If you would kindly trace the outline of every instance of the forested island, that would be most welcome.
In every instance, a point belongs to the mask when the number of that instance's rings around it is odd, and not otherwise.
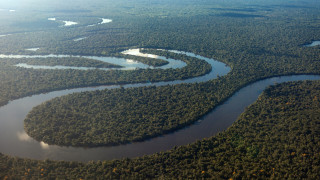
[[[232,69],[230,73],[207,82],[200,83],[172,85],[157,87],[123,88],[72,94],[51,100],[35,108],[25,120],[25,129],[28,134],[36,139],[52,144],[89,147],[113,145],[140,141],[177,130],[190,125],[219,105],[241,88],[253,82],[270,77],[297,74],[320,74],[320,48],[303,46],[320,39],[319,13],[320,7],[319,2],[315,1],[296,0],[289,3],[285,1],[225,3],[189,0],[173,2],[169,7],[167,1],[153,4],[142,0],[138,7],[132,2],[118,2],[110,6],[108,10],[100,9],[98,5],[81,10],[60,10],[55,12],[59,21],[68,20],[79,23],[69,27],[60,27],[59,23],[46,20],[53,12],[35,15],[30,11],[24,18],[5,15],[0,18],[6,20],[1,24],[0,37],[0,54],[28,54],[33,55],[64,54],[68,55],[122,57],[136,60],[157,67],[165,65],[166,61],[132,57],[121,54],[124,50],[135,48],[145,48],[147,52],[187,62],[187,66],[180,69],[139,69],[130,71],[74,70],[63,70],[25,69],[14,65],[27,62],[36,65],[64,65],[96,67],[111,67],[114,65],[83,59],[64,59],[60,61],[52,60],[0,58],[0,105],[4,106],[10,101],[31,95],[69,88],[84,87],[101,85],[180,80],[203,75],[215,69],[205,62],[182,54],[176,54],[155,49],[176,50],[190,52],[218,60],[227,64]],[[315,179],[319,176],[319,138],[319,81],[280,84],[267,89],[254,105],[249,107],[231,127],[217,135],[185,146],[177,147],[169,151],[131,159],[91,162],[87,163],[44,160],[36,160],[0,154],[0,179],[52,179],[56,178],[67,179],[183,179],[214,178],[253,179],[257,178],[294,179],[308,178]],[[112,23],[98,25],[102,16],[113,18]],[[25,50],[32,47],[42,47],[36,52]],[[55,125],[69,123],[68,128]],[[16,24],[10,24],[8,20],[17,20]],[[73,40],[80,37],[87,37],[78,41]],[[33,22],[27,19],[33,17]]]

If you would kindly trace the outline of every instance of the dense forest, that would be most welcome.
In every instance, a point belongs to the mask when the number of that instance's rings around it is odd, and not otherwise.
[[[213,9],[197,16],[175,17],[169,17],[165,18],[144,16],[129,16],[112,22],[101,27],[76,27],[55,29],[44,31],[16,34],[0,38],[0,51],[4,54],[48,54],[101,55],[113,56],[120,55],[120,52],[129,48],[143,47],[184,50],[225,62],[232,67],[235,76],[243,74],[252,79],[258,79],[262,77],[277,74],[310,73],[317,73],[319,61],[319,47],[305,48],[303,44],[309,43],[313,40],[320,39],[318,23],[318,12],[316,8],[294,8],[300,11],[292,11],[292,8],[269,6],[267,11],[259,6],[254,8],[255,12],[244,12],[251,14],[264,14],[264,17],[255,18],[247,17],[216,16],[223,11]],[[101,84],[156,81],[172,79],[174,78],[154,78],[158,76],[163,76],[163,71],[154,70],[147,75],[135,72],[115,72],[115,76],[104,72],[89,72],[67,71],[63,77],[68,83],[53,84],[52,79],[60,78],[51,74],[60,74],[64,72],[45,71],[48,73],[39,75],[37,71],[21,70],[28,71],[28,75],[22,74],[23,81],[8,80],[11,82],[0,84],[8,89],[0,93],[2,105],[10,99],[14,99],[35,93],[46,92],[50,90]],[[34,89],[34,85],[28,86],[21,83],[30,81],[35,83],[34,76],[42,79],[37,82],[38,86]],[[74,42],[74,38],[84,36],[89,37],[82,41]],[[31,47],[41,47],[37,52],[25,51]],[[236,12],[245,8],[239,7],[234,10],[228,9],[222,12]],[[1,74],[0,78],[5,77],[0,82],[7,82],[9,76]],[[116,77],[111,80],[102,80],[106,77]],[[21,78],[17,74],[15,78]],[[179,79],[175,75],[174,79]]]
[[[116,2],[108,7],[108,11],[98,5],[85,7],[93,10],[78,9],[49,11],[45,14],[30,12],[24,16],[1,10],[1,13],[12,13],[0,16],[0,54],[55,54],[127,57],[120,52],[132,48],[142,48],[176,50],[186,51],[222,61],[233,69],[229,74],[204,83],[182,84],[172,86],[135,88],[78,93],[54,99],[34,109],[25,121],[25,127],[28,133],[36,139],[54,144],[80,146],[101,146],[138,141],[172,131],[190,124],[220,104],[242,87],[257,80],[275,76],[298,74],[320,74],[320,48],[303,46],[315,40],[320,40],[319,11],[319,2],[312,0],[276,1],[264,2],[242,1],[226,4],[219,2],[204,0],[197,1],[191,0],[169,2],[163,1],[150,4],[150,1],[139,0],[138,4]],[[315,179],[319,176],[319,146],[318,142],[319,126],[319,82],[304,82],[283,84],[268,88],[255,104],[248,108],[238,121],[227,130],[213,137],[185,146],[177,147],[169,151],[139,158],[87,163],[24,159],[0,154],[0,179],[7,179],[51,179],[91,179],[95,178],[118,179],[127,179],[214,178],[253,179],[257,178],[294,179],[306,178]],[[76,62],[74,58],[60,62],[53,60],[49,62],[35,60],[0,58],[0,105],[5,105],[11,100],[43,92],[78,87],[145,82],[167,81],[204,75],[212,69],[207,63],[194,58],[162,51],[146,50],[169,58],[180,59],[187,63],[186,67],[179,69],[140,69],[132,71],[70,70],[38,70],[15,67],[16,63],[23,63],[53,65],[71,65],[101,66],[95,62]],[[155,66],[164,65],[165,61],[140,58],[136,60]],[[100,23],[100,17],[112,18],[112,23],[96,26],[88,25]],[[65,19],[80,23],[70,27],[60,27]],[[55,126],[71,120],[69,129]],[[47,18],[57,16],[57,22],[48,21]],[[25,50],[34,47],[40,47],[36,52]],[[36,113],[43,110],[43,107],[48,107],[43,114]],[[87,37],[83,40],[73,41],[78,37]],[[120,131],[116,132],[107,131],[115,128]],[[77,119],[85,120],[82,125]],[[18,23],[12,22],[19,19]]]
[[[208,112],[236,91],[250,82],[269,77],[281,75],[300,74],[319,74],[319,56],[320,52],[318,47],[307,48],[302,45],[308,41],[301,42],[308,36],[317,36],[318,28],[312,28],[315,24],[298,19],[286,22],[287,16],[282,15],[276,19],[269,17],[248,20],[248,17],[237,18],[204,16],[191,18],[187,20],[180,18],[164,19],[157,19],[157,23],[153,20],[150,24],[167,24],[165,28],[158,26],[160,32],[172,32],[174,28],[180,28],[182,32],[191,36],[183,36],[176,34],[170,36],[166,33],[167,41],[162,47],[169,49],[177,48],[182,50],[189,49],[186,45],[192,46],[192,52],[215,58],[225,62],[232,67],[232,72],[226,76],[209,82],[192,85],[180,85],[173,87],[160,87],[154,88],[150,87],[135,89],[128,89],[109,91],[84,93],[70,97],[64,97],[55,100],[32,112],[26,122],[26,131],[34,138],[52,144],[82,146],[94,146],[109,145],[141,140],[172,131],[190,124]],[[183,43],[171,45],[170,38],[192,38],[191,31],[207,32],[212,29],[215,33],[203,34],[191,43]],[[191,28],[179,27],[191,22],[200,26]],[[149,52],[165,56],[167,52],[149,50]],[[71,125],[67,129],[59,125],[67,122]],[[287,15],[293,19],[297,17],[286,11]],[[156,43],[161,45],[165,43],[158,39]],[[156,45],[151,45],[152,41],[146,46],[156,48]],[[301,25],[292,27],[297,20]],[[234,24],[226,22],[226,18]],[[115,128],[119,131],[109,131]],[[222,35],[228,36],[223,40]],[[212,21],[216,18],[220,21]],[[60,134],[54,133],[58,130]],[[204,48],[199,51],[199,47]],[[282,17],[283,21],[278,20]]]
[[[319,137],[320,103],[319,95],[320,87],[320,81],[305,81],[280,84],[267,88],[257,101],[248,108],[230,128],[213,137],[196,142],[186,146],[177,147],[169,151],[133,159],[129,159],[83,163],[50,161],[51,160],[39,161],[16,158],[1,155],[0,166],[1,170],[0,178],[46,178],[89,179],[93,178],[100,179],[150,179],[154,178],[161,179],[194,179],[203,178],[226,179],[230,178],[235,179],[299,179],[303,178],[310,179],[317,179],[320,175]]]

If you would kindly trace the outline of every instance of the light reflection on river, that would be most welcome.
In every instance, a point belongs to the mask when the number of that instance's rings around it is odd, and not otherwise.
[[[320,41],[314,41],[310,44],[303,45],[306,47],[314,47],[320,45]]]
[[[33,65],[29,65],[25,63],[21,63],[16,65],[18,67],[38,69],[67,69],[88,70],[92,69],[109,70],[133,70],[138,68],[139,69],[148,69],[146,68],[153,69],[165,69],[174,68],[172,69],[182,68],[186,66],[187,64],[181,60],[177,60],[156,55],[150,54],[141,53],[139,49],[130,49],[121,53],[128,55],[132,55],[136,56],[147,57],[155,59],[159,59],[163,60],[168,61],[168,64],[159,67],[155,67],[144,64],[134,60],[122,58],[113,57],[91,56],[68,55],[56,55],[52,54],[48,55],[10,55],[0,54],[0,58],[15,58],[19,59],[24,58],[63,58],[74,57],[91,59],[100,61],[113,64],[123,66],[120,68],[96,68],[82,67],[60,66],[55,66]]]

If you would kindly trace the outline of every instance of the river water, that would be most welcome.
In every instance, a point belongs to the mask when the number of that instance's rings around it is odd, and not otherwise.
[[[34,65],[30,65],[23,63],[15,65],[18,67],[38,69],[66,69],[87,70],[91,69],[110,70],[134,70],[138,68],[141,69],[166,69],[173,68],[171,69],[184,68],[187,64],[181,60],[177,60],[156,55],[150,54],[141,53],[139,49],[130,49],[122,52],[121,54],[138,56],[164,60],[168,62],[168,64],[159,67],[155,67],[144,64],[140,62],[129,59],[114,57],[92,56],[67,55],[57,55],[53,54],[47,55],[10,55],[0,54],[0,58],[14,58],[18,59],[25,58],[39,59],[44,58],[63,58],[74,57],[91,59],[109,63],[122,66],[121,68],[95,68],[81,67],[59,66],[54,66]],[[188,55],[196,55],[192,53]],[[185,53],[184,51],[179,53]]]
[[[141,142],[132,143],[123,145],[109,147],[87,148],[63,147],[52,145],[48,145],[42,142],[38,142],[29,137],[25,132],[23,128],[23,123],[24,119],[28,113],[33,107],[53,98],[76,92],[117,88],[121,87],[117,85],[111,86],[105,86],[82,88],[52,92],[23,98],[9,102],[7,105],[0,108],[0,152],[10,155],[27,158],[75,161],[106,160],[117,159],[126,157],[130,158],[168,150],[176,146],[188,144],[201,139],[212,136],[230,126],[244,110],[248,105],[252,104],[267,86],[288,81],[305,80],[319,80],[320,76],[308,75],[293,76],[275,77],[259,81],[249,85],[241,89],[237,92],[224,103],[213,110],[193,125],[187,127],[172,133],[164,135]],[[185,83],[204,82],[217,77],[217,75],[222,76],[227,74],[231,69],[224,64],[211,59],[195,55],[195,54],[177,51],[171,52],[186,54],[207,61],[214,69],[206,75],[185,80],[179,80],[168,82],[130,84],[121,86],[125,88],[131,87],[152,86],[150,85],[161,86],[171,84],[171,85]]]
[[[310,44],[303,45],[306,47],[312,47],[319,46],[320,45],[320,41],[314,41]]]

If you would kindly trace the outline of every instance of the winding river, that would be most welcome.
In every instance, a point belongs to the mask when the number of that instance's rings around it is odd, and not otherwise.
[[[28,59],[57,58],[66,58],[73,57],[91,59],[95,60],[109,63],[122,66],[121,68],[94,68],[82,67],[60,66],[51,66],[33,65],[29,65],[25,63],[20,63],[16,65],[18,67],[38,69],[66,69],[87,70],[91,69],[110,70],[134,70],[138,68],[143,69],[148,69],[146,68],[155,69],[167,69],[172,68],[174,69],[186,67],[186,63],[180,60],[177,60],[156,55],[150,54],[141,53],[139,49],[130,49],[121,53],[127,55],[131,55],[151,58],[164,60],[168,62],[168,64],[159,67],[155,67],[144,64],[140,62],[129,59],[114,57],[90,56],[68,55],[57,55],[53,54],[47,55],[10,55],[0,54],[0,58],[9,58],[20,59],[24,58]],[[178,52],[181,53],[188,54],[191,56],[197,57],[194,53]],[[201,58],[205,61],[206,59]],[[34,49],[33,47],[29,49]],[[176,51],[171,51],[174,52]]]
[[[214,135],[230,126],[244,110],[247,106],[254,102],[264,89],[268,86],[277,83],[300,80],[319,80],[320,76],[306,75],[300,75],[298,76],[287,76],[271,78],[259,81],[242,88],[224,103],[213,110],[208,114],[193,125],[169,134],[150,139],[146,141],[110,147],[87,148],[62,147],[54,145],[48,145],[42,142],[38,142],[29,137],[25,132],[23,128],[23,123],[24,119],[28,113],[33,107],[53,98],[72,93],[77,92],[106,89],[118,88],[121,87],[117,85],[111,86],[104,86],[74,89],[59,91],[36,95],[15,100],[0,108],[0,152],[10,155],[27,158],[75,161],[106,160],[116,159],[126,157],[135,157],[171,149],[175,146],[184,145]],[[226,74],[231,70],[223,63],[217,61],[190,53],[178,51],[170,51],[172,52],[185,54],[208,62],[214,68],[210,73],[200,77],[191,78],[186,80],[179,80],[168,82],[147,83],[129,84],[121,86],[126,88],[131,87],[152,86],[150,85],[161,86],[169,84],[171,85],[185,83],[204,82]]]

